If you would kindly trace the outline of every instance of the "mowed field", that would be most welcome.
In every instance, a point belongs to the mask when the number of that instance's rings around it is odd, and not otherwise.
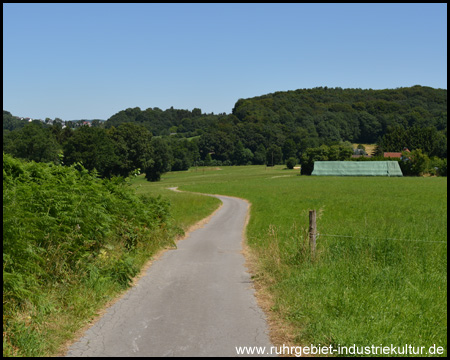
[[[187,191],[236,196],[251,201],[251,215],[247,230],[247,241],[252,257],[257,259],[252,267],[253,277],[260,293],[268,293],[270,300],[270,316],[280,320],[284,324],[285,340],[298,345],[369,346],[373,345],[429,347],[433,345],[447,347],[447,178],[393,177],[325,177],[299,176],[299,170],[287,170],[282,167],[242,166],[243,167],[193,168],[185,172],[175,172],[164,174],[160,183],[149,183],[141,176],[132,181],[140,193],[159,194],[170,199],[175,222],[185,229],[220,206],[217,199],[193,194],[171,192],[165,188],[176,186]],[[308,215],[310,209],[316,209],[318,216],[317,223],[318,239],[315,259],[311,259],[308,241]]]

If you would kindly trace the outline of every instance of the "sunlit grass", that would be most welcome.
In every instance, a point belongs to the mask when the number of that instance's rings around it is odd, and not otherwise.
[[[447,178],[315,177],[299,176],[298,170],[287,170],[280,167],[248,166],[243,167],[221,167],[222,170],[210,169],[166,174],[159,184],[144,186],[138,191],[161,191],[164,186],[179,186],[181,190],[237,196],[248,199],[252,204],[247,234],[248,242],[259,259],[258,277],[275,297],[273,311],[296,328],[295,338],[298,344],[347,345],[357,344],[362,346],[383,344],[399,346],[410,344],[417,346],[447,346]],[[319,232],[316,259],[311,262],[308,245],[307,234],[309,209],[316,209],[318,213],[317,227]],[[174,211],[177,204],[177,194],[172,194]]]

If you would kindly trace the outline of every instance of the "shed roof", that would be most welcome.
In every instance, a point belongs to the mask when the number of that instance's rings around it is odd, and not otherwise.
[[[316,161],[314,164],[314,169],[311,175],[322,176],[403,176],[402,172],[397,161]]]
[[[383,154],[385,158],[401,158],[402,154],[401,152],[384,152],[384,154]]]

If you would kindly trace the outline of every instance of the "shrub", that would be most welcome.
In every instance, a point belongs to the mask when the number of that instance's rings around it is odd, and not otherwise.
[[[294,167],[297,163],[297,159],[293,157],[290,157],[290,158],[286,160],[286,165],[288,169],[293,169]]]
[[[46,302],[45,295],[57,287],[62,293],[73,292],[72,288],[96,279],[121,288],[128,286],[130,280],[139,270],[145,260],[158,248],[173,241],[176,230],[170,223],[169,202],[159,197],[138,196],[127,180],[121,177],[100,179],[95,172],[89,172],[82,165],[63,166],[46,163],[25,162],[3,153],[3,288],[4,338],[12,339],[6,344],[12,348],[17,347],[17,334],[10,334],[17,329],[23,328],[23,317],[15,315],[33,308],[38,309]],[[22,355],[31,354],[22,348]]]
[[[407,153],[405,152],[402,154],[405,159],[404,161],[398,161],[403,174],[409,176],[419,176],[429,172],[430,166],[430,160],[427,155],[423,153],[421,149],[417,149]]]
[[[430,174],[440,176],[447,176],[447,159],[442,159],[435,157],[433,157],[430,161]]]

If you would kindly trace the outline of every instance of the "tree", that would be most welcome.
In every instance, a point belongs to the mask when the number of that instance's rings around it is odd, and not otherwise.
[[[115,145],[113,141],[108,135],[105,129],[83,126],[73,132],[73,134],[63,146],[64,156],[64,161],[65,165],[69,165],[81,162],[86,169],[91,171],[96,169],[101,177],[110,177],[115,174],[113,169],[117,168],[118,158],[115,151]]]
[[[263,144],[259,144],[255,152],[254,151],[253,163],[259,165],[265,164],[266,162],[266,150]]]
[[[387,131],[384,136],[381,137],[377,142],[379,149],[378,154],[379,152],[382,156],[382,152],[395,152],[402,151],[402,149],[409,146],[408,141],[408,136],[407,132],[403,127],[399,126],[394,127],[388,127]]]
[[[430,156],[438,155],[438,156],[443,154],[442,147],[443,144],[439,142],[439,134],[436,128],[430,127],[426,127],[422,128],[416,126],[409,128],[407,132],[409,141],[408,146],[409,149],[421,149],[422,151]]]
[[[247,165],[253,158],[253,154],[250,149],[244,147],[241,141],[238,141],[238,142],[235,147],[234,151],[232,155],[232,160],[234,164],[239,165]]]
[[[135,169],[143,169],[147,167],[147,163],[151,158],[152,154],[151,145],[152,134],[143,126],[135,123],[124,123],[116,128],[114,127],[108,130],[108,134],[115,144],[115,153],[117,157],[116,165],[113,170],[113,174],[125,177],[129,176]]]
[[[283,157],[284,159],[295,158],[297,157],[297,147],[295,143],[292,139],[287,139],[284,144],[283,147]]]
[[[440,158],[447,158],[447,138],[443,131],[439,131],[437,134],[435,139],[433,143],[433,150],[431,151],[430,156],[436,156]]]
[[[364,111],[358,115],[361,132],[359,139],[359,142],[366,143],[374,143],[380,134],[382,130],[381,124],[379,122],[376,117]]]
[[[273,166],[282,162],[282,151],[280,147],[276,145],[272,144],[273,145],[270,145],[266,152],[266,162],[267,166]]]
[[[166,142],[161,138],[152,138],[151,143],[151,159],[147,163],[144,169],[146,180],[154,182],[160,180],[162,174],[170,170],[170,164],[171,156],[170,149]]]
[[[128,108],[125,110],[120,111],[117,113],[113,115],[106,121],[105,126],[107,128],[114,126],[118,126],[122,123],[127,122],[135,122],[140,114],[141,114],[141,110],[138,106],[134,108]]]
[[[230,135],[221,131],[211,131],[201,136],[198,144],[200,153],[204,160],[208,153],[214,153],[214,158],[221,161],[231,160],[234,149],[234,144],[233,140]]]
[[[195,117],[201,116],[202,112],[201,113],[201,109],[197,108],[194,108],[192,111],[192,115]]]
[[[318,123],[316,127],[320,137],[324,139],[327,143],[340,141],[342,140],[339,129],[335,124],[334,117],[335,119],[336,115],[332,113],[325,116],[318,117]]]
[[[211,153],[207,153],[205,157],[204,164],[206,166],[211,166],[212,162],[212,160]]]
[[[421,149],[416,149],[410,152],[403,152],[402,154],[405,160],[398,162],[404,175],[417,176],[423,175],[429,171],[430,164],[430,160],[428,156],[423,153]]]
[[[12,115],[10,112],[3,110],[3,130],[5,130],[14,131],[12,130],[23,128],[27,122],[26,120],[21,120],[18,118]]]
[[[171,149],[172,155],[171,167],[171,171],[177,171],[188,170],[189,168],[198,157],[198,148],[196,145],[196,141],[184,139],[180,139],[171,137],[169,139],[169,145]]]
[[[311,175],[314,168],[314,161],[325,161],[329,160],[328,157],[329,147],[325,145],[315,148],[308,148],[303,154],[301,158],[301,175]]]
[[[338,160],[341,161],[347,160],[350,159],[353,154],[353,148],[351,143],[347,142],[342,142],[344,143],[339,144],[339,153]]]
[[[59,163],[59,153],[61,152],[61,148],[52,132],[40,122],[32,122],[27,124],[22,128],[6,133],[4,137],[4,145],[3,150],[15,157],[38,162],[48,162]]]

